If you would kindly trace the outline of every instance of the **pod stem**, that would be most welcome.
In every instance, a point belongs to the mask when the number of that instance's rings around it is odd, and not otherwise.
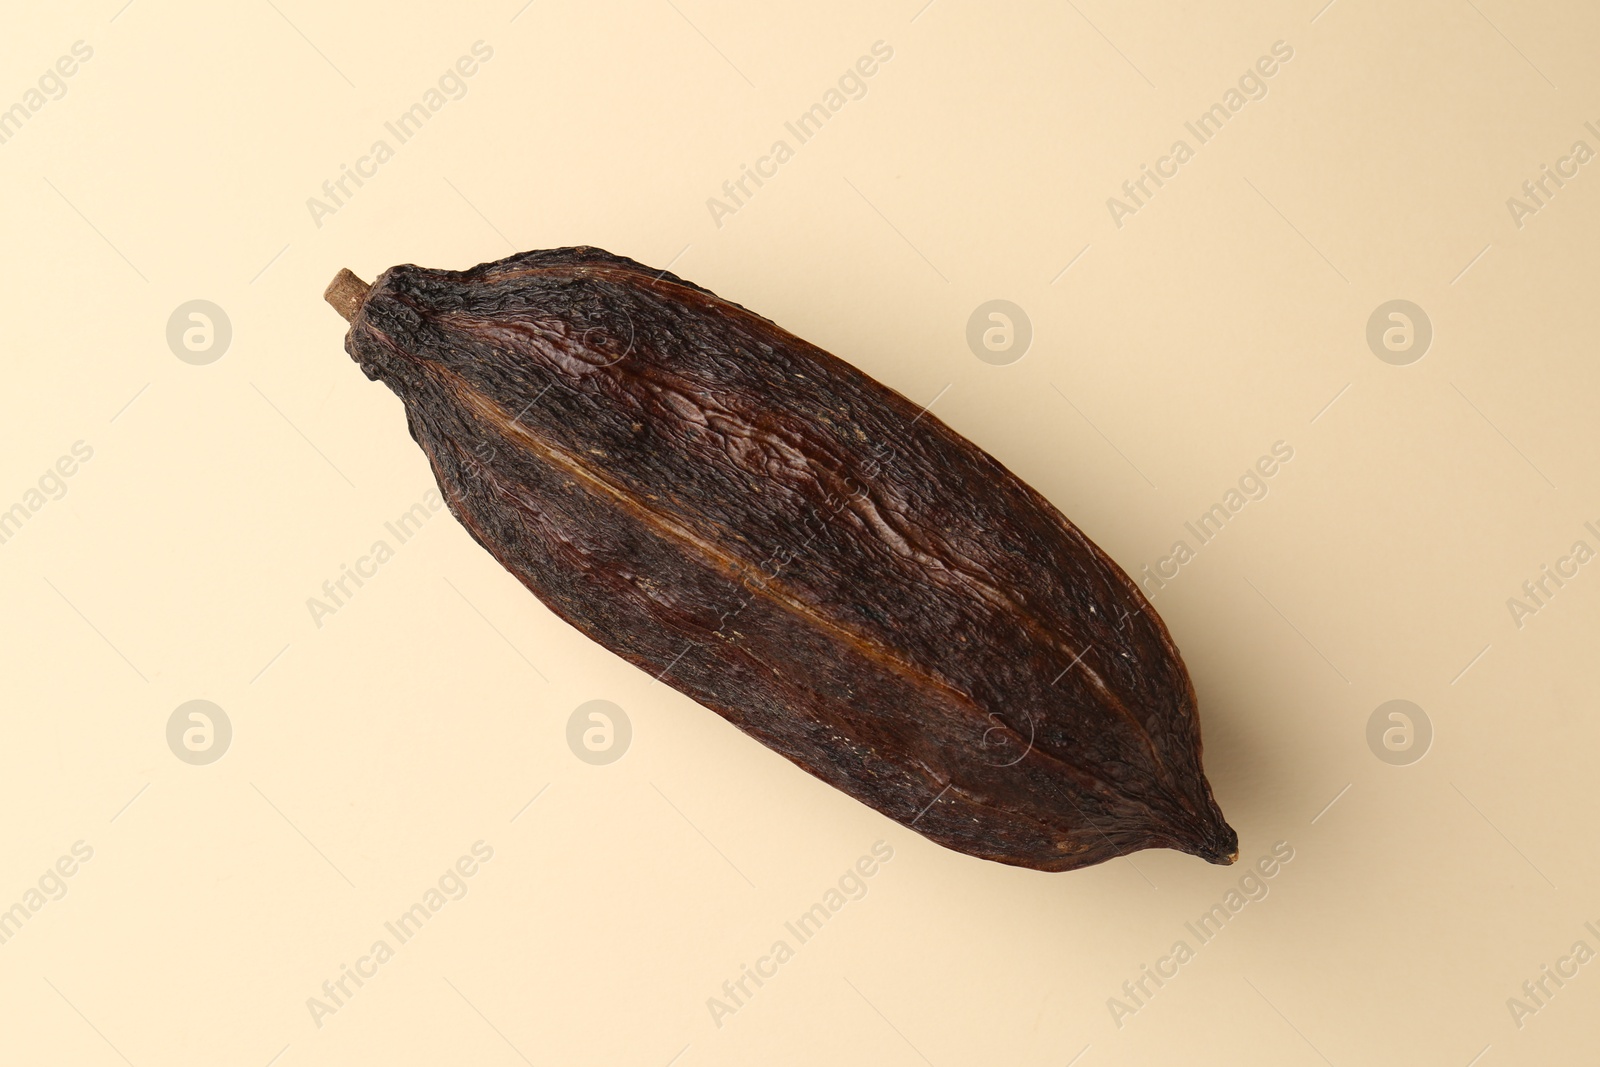
[[[327,301],[347,322],[352,321],[364,302],[371,286],[347,268],[340,270],[325,290],[324,296]]]

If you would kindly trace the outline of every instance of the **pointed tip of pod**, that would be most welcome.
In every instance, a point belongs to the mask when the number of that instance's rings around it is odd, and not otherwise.
[[[371,286],[345,267],[340,270],[326,288],[324,294],[325,300],[348,322],[352,321],[364,302]]]
[[[1218,865],[1230,865],[1238,861],[1239,852],[1237,832],[1224,821],[1219,818],[1199,839],[1181,850]]]

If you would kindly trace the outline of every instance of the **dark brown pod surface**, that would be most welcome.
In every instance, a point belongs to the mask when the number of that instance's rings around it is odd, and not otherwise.
[[[461,272],[394,266],[369,288],[343,271],[327,295],[351,322],[345,348],[367,374],[394,389],[451,509],[473,537],[559,616],[613,652],[696,700],[819,778],[951,850],[1049,872],[1072,869],[1149,847],[1168,847],[1227,864],[1238,848],[1204,777],[1194,688],[1164,625],[1127,575],[1043,498],[986,453],[901,395],[764,318],[681,279],[590,247],[530,252]]]

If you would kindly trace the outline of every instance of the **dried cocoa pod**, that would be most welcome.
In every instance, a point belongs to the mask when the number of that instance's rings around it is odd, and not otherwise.
[[[452,511],[474,538],[561,618],[634,665],[680,690],[811,773],[935,842],[970,855],[1051,872],[1077,868],[1145,848],[1167,847],[1230,864],[1238,847],[1203,774],[1195,691],[1165,626],[1128,576],[1039,494],[919,405],[773,323],[694,284],[591,247],[528,252],[459,272],[396,265],[369,286],[344,270],[326,296],[351,324],[344,347],[365,373],[396,392]]]

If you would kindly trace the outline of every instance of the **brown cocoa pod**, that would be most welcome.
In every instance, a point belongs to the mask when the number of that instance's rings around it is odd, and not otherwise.
[[[1221,864],[1235,860],[1238,845],[1204,778],[1195,691],[1165,626],[1128,576],[1043,497],[932,414],[823,350],[704,288],[595,248],[532,251],[460,272],[393,266],[370,286],[342,271],[326,297],[351,323],[344,347],[365,373],[396,392],[451,510],[472,536],[557,615],[630,663],[666,682],[821,779],[940,844],[970,855],[1051,872],[1076,868],[1149,847],[1172,847]]]

